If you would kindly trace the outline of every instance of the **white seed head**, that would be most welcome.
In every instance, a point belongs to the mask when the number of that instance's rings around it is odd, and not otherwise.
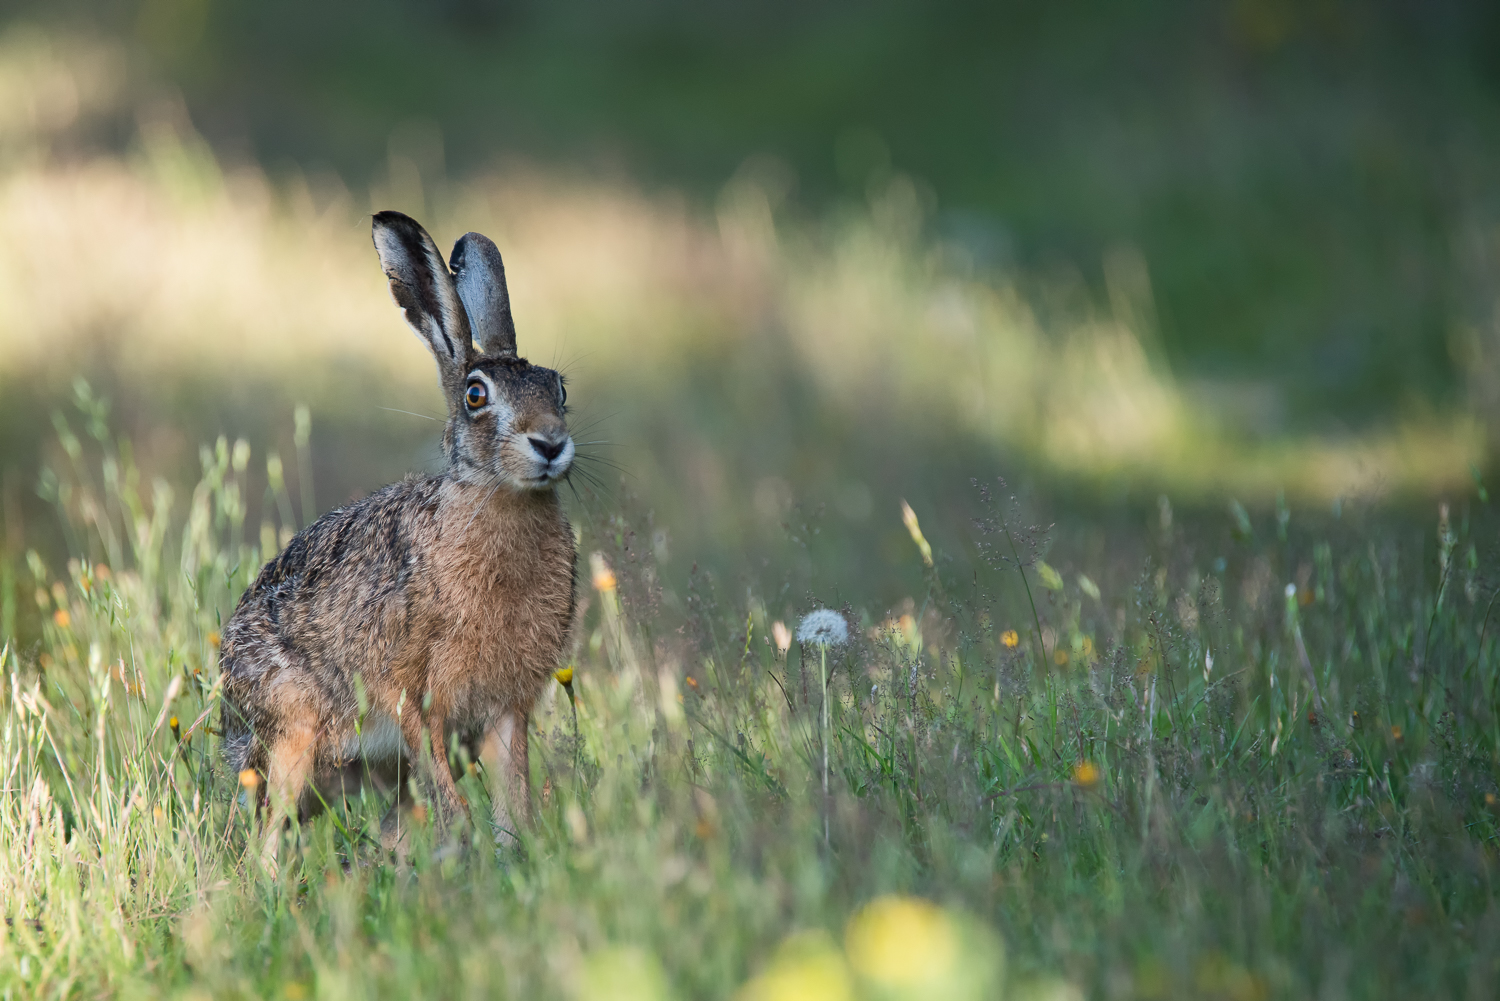
[[[803,618],[798,627],[796,636],[799,643],[824,646],[841,646],[848,642],[848,626],[842,615],[835,611],[826,608],[813,611]]]

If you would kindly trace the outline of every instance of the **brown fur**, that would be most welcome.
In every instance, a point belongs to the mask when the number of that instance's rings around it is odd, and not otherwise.
[[[511,356],[477,357],[466,326],[447,316],[441,339],[424,330],[408,305],[408,318],[434,348],[450,407],[444,442],[451,466],[442,476],[408,479],[324,516],[292,540],[247,590],[222,635],[224,749],[229,767],[263,772],[273,822],[296,808],[309,782],[340,784],[360,768],[378,771],[431,754],[435,803],[446,815],[464,806],[446,762],[452,736],[475,748],[486,770],[499,831],[512,832],[530,813],[526,737],[529,714],[565,650],[574,608],[576,555],[573,536],[554,489],[558,464],[545,454],[567,439],[559,376]],[[476,412],[464,404],[465,385],[493,386],[493,405]],[[392,227],[415,227],[429,256],[441,257],[417,224],[386,212],[377,217],[377,247],[383,216]],[[398,303],[406,305],[395,273],[410,255],[391,263],[381,249]],[[446,268],[416,278],[438,286],[451,279]],[[463,354],[445,360],[443,340]],[[410,229],[397,234],[414,242]]]

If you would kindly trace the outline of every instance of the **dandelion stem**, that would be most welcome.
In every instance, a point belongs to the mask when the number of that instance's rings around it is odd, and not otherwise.
[[[826,658],[827,644],[819,644],[820,656],[820,672],[822,692],[822,781],[825,846],[825,851],[830,847],[829,812],[829,784],[828,780],[829,764],[828,739],[829,721],[829,709]]]

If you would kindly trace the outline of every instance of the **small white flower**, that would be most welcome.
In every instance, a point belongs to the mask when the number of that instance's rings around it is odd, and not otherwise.
[[[848,642],[848,627],[842,615],[830,609],[818,609],[804,617],[798,627],[796,637],[799,643],[822,646],[841,646]]]

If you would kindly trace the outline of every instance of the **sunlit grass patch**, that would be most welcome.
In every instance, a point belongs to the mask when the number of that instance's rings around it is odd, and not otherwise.
[[[62,156],[52,149],[81,120],[125,113],[133,92],[115,84],[123,57],[94,45],[12,30],[0,48],[0,84],[32,113],[0,126],[27,155],[0,161],[0,377],[13,384],[40,379],[63,385],[80,365],[91,365],[141,392],[169,382],[227,377],[282,383],[323,413],[353,401],[327,399],[325,385],[353,371],[384,404],[412,412],[435,407],[431,364],[391,307],[369,244],[366,213],[376,207],[417,212],[444,244],[471,228],[494,234],[505,251],[525,354],[575,366],[580,389],[633,445],[639,475],[689,487],[720,508],[736,495],[710,485],[725,474],[714,455],[645,444],[650,420],[706,412],[695,369],[749,366],[767,378],[753,380],[759,400],[712,399],[749,417],[794,402],[794,390],[772,375],[786,365],[816,393],[819,422],[859,419],[874,398],[896,423],[965,437],[1080,481],[1127,483],[1196,498],[1231,494],[1262,503],[1279,491],[1314,499],[1441,490],[1464,483],[1486,448],[1481,425],[1462,409],[1393,416],[1388,424],[1336,438],[1245,434],[1235,413],[1178,386],[1154,348],[1155,316],[1148,262],[1127,247],[1103,261],[1107,296],[1094,296],[1078,279],[977,271],[961,247],[932,237],[916,186],[897,175],[862,208],[808,222],[779,209],[775,186],[754,160],[729,181],[711,213],[676,196],[523,168],[462,180],[422,175],[415,162],[393,155],[386,179],[367,192],[353,192],[331,177],[269,179],[252,164],[222,164],[175,104],[147,105],[126,155]]]

